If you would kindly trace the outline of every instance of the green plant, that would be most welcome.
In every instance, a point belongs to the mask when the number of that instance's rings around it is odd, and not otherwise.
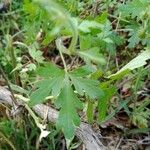
[[[4,138],[8,145],[14,149],[20,148],[23,140],[23,145],[26,145],[25,149],[35,149],[30,145],[33,141],[37,148],[41,145],[46,146],[50,149],[57,149],[57,144],[59,145],[61,140],[58,132],[62,129],[67,142],[73,139],[76,127],[80,125],[82,115],[86,115],[85,119],[89,123],[97,122],[100,125],[116,115],[120,110],[124,110],[133,124],[139,127],[148,127],[149,110],[148,107],[149,104],[147,99],[142,99],[143,106],[139,106],[137,91],[143,87],[142,81],[150,74],[144,69],[148,67],[148,62],[150,58],[149,41],[150,29],[149,0],[135,0],[119,2],[115,0],[103,0],[102,2],[91,0],[84,1],[76,0],[67,0],[63,1],[57,0],[25,0],[22,2],[16,0],[11,3],[10,10],[6,13],[0,14],[0,57],[1,63],[9,79],[9,84],[13,91],[21,94],[21,99],[26,100],[24,106],[32,118],[27,118],[23,114],[22,118],[26,118],[30,128],[33,132],[27,136],[28,132],[23,123],[19,128],[19,132],[20,138],[17,146],[10,139],[12,136],[8,133],[2,133],[0,136]],[[38,104],[47,102],[59,111],[59,116],[56,125],[57,129],[47,127],[49,130],[43,125],[41,119],[36,116],[32,110],[32,106]],[[121,81],[131,76],[133,85],[129,85],[131,89],[129,98],[123,99],[119,92],[118,85]],[[118,98],[118,104],[110,102],[114,95]],[[67,148],[72,148],[75,146],[68,143]],[[51,141],[53,148],[50,147],[47,140]],[[14,133],[14,127],[10,127],[12,133]],[[3,120],[0,125],[6,123]],[[7,150],[7,145],[3,144],[5,149],[5,146]],[[53,138],[58,134],[57,139]],[[5,125],[1,127],[5,130]],[[35,126],[39,127],[34,130]],[[43,137],[47,137],[46,141]],[[28,143],[24,143],[28,139]]]
[[[93,46],[91,44],[87,48],[87,44],[83,44],[80,51],[76,49],[77,41],[77,37],[83,34],[91,33],[95,27],[95,32],[98,38],[104,42],[108,44],[114,42],[108,37],[113,33],[110,31],[111,27],[110,24],[105,17],[100,22],[87,20],[83,20],[78,26],[78,18],[73,18],[67,14],[67,12],[61,8],[57,3],[53,2],[51,3],[45,0],[39,3],[47,9],[52,13],[57,12],[55,15],[56,19],[60,19],[59,17],[61,16],[63,11],[63,17],[61,17],[62,22],[65,21],[65,24],[61,24],[64,28],[64,32],[68,26],[71,26],[71,35],[72,39],[69,47],[68,48],[64,46],[60,37],[56,41],[56,46],[62,60],[64,68],[64,70],[60,69],[56,66],[52,64],[43,64],[43,67],[38,67],[37,74],[46,76],[47,79],[44,79],[36,83],[37,90],[36,90],[30,95],[31,101],[28,103],[32,106],[38,103],[44,102],[47,96],[52,95],[56,100],[55,105],[60,109],[58,121],[57,126],[62,129],[64,133],[66,138],[69,139],[73,137],[75,129],[80,123],[80,119],[77,113],[77,109],[81,109],[82,107],[81,100],[78,99],[82,96],[84,96],[86,100],[90,101],[96,99],[98,100],[99,114],[99,121],[105,120],[107,109],[107,102],[113,95],[115,90],[105,89],[101,87],[99,81],[92,78],[92,74],[98,70],[92,67],[94,63],[98,65],[103,65],[105,61],[103,57],[99,53],[100,49],[97,47],[90,48]],[[146,60],[150,58],[149,49],[140,55],[120,70],[114,75],[110,76],[116,76],[118,79],[119,74],[127,70],[132,70],[139,67],[144,65]],[[77,55],[81,57],[87,63],[88,67],[86,65],[82,67],[76,68],[78,69],[69,70],[65,61],[64,55]],[[93,106],[89,104],[87,111],[93,111]],[[138,64],[139,58],[141,62],[143,59],[143,63]],[[58,9],[61,10],[60,15],[58,16]],[[88,116],[90,121],[91,116]],[[53,4],[53,9],[51,8]],[[85,50],[88,48],[90,50]],[[58,32],[62,32],[61,30]],[[74,90],[76,91],[74,94]]]

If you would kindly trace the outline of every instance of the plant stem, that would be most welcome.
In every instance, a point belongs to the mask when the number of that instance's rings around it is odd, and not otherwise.
[[[67,70],[67,66],[63,55],[60,49],[59,50],[60,56],[62,60],[64,67],[65,72],[67,73],[68,71]]]

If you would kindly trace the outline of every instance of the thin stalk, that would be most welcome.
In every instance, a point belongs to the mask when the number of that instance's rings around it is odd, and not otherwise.
[[[40,120],[35,114],[30,107],[26,104],[25,103],[25,107],[28,111],[31,116],[34,120],[36,125],[37,125],[38,128],[40,128],[42,134],[43,130],[44,131],[41,125]],[[36,141],[36,150],[39,150],[40,144],[42,137],[41,139],[41,134]]]
[[[31,116],[34,120],[36,125],[39,127],[40,122],[39,118],[35,115],[31,108],[26,104],[25,103],[25,107]],[[40,142],[39,137],[36,141],[36,150],[39,150]]]
[[[118,21],[117,22],[115,31],[119,30],[118,29],[121,18],[121,11],[119,14]]]
[[[117,32],[121,18],[122,13],[120,11],[118,18],[117,17],[118,21],[117,22],[115,31]],[[125,0],[123,0],[123,5],[125,2]]]
[[[65,72],[67,73],[68,71],[67,70],[67,66],[63,55],[60,49],[58,49],[60,54],[60,56],[62,60],[64,67]]]
[[[107,71],[109,67],[111,55],[109,51],[108,61],[107,59],[107,61],[106,70],[104,71]]]
[[[27,110],[34,120],[37,126],[39,126],[40,122],[39,118],[37,117],[30,107],[26,104],[25,105],[26,110]]]

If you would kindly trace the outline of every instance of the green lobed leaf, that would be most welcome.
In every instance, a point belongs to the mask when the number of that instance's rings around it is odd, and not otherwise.
[[[102,78],[103,73],[104,72],[100,69],[98,70],[97,70],[91,74],[90,78],[96,80],[98,80],[101,76]]]
[[[139,24],[138,24],[135,22],[134,21],[131,25],[127,26],[127,28],[132,29],[129,33],[130,38],[128,40],[129,44],[128,45],[129,48],[133,48],[140,42],[140,38],[139,37],[138,32],[140,28]]]
[[[38,67],[36,71],[39,76],[46,77],[54,77],[59,76],[65,72],[59,68],[55,65],[51,63],[44,63],[43,66]]]
[[[77,76],[80,77],[84,77],[92,73],[93,72],[95,72],[95,70],[92,70],[94,69],[86,65],[85,66],[79,67],[71,71],[70,74],[71,74],[77,77]]]
[[[76,109],[80,109],[82,108],[82,104],[80,100],[78,99],[71,86],[69,82],[70,81],[66,81],[60,94],[57,100],[56,101],[56,105],[59,109],[60,108],[59,116],[57,122],[57,127],[62,129],[62,130],[64,133],[66,139],[71,139],[74,135],[75,130],[75,126],[79,126],[80,122],[80,119],[76,111]]]
[[[64,76],[62,74],[61,76],[52,78],[53,79],[45,79],[36,83],[36,85],[38,89],[33,92],[30,96],[30,103],[29,101],[30,106],[44,102],[46,97],[50,95],[50,94],[55,97],[58,96],[63,85]]]
[[[148,120],[150,117],[150,110],[149,109],[144,111],[134,113],[132,116],[132,118],[131,118],[134,125],[138,126],[140,128],[147,128],[148,126]]]
[[[42,56],[42,52],[39,50],[38,49],[37,43],[34,44],[29,47],[29,53],[31,57],[39,63],[43,63],[44,57]]]
[[[140,15],[143,11],[144,10],[148,9],[149,5],[149,0],[135,0],[131,1],[126,4],[121,5],[119,8],[119,9],[125,16],[129,16],[131,13],[132,18],[136,18],[135,17]]]
[[[104,39],[106,38],[109,38],[110,35],[112,34],[112,25],[111,22],[109,20],[106,21],[102,29],[102,32],[99,33],[98,36],[100,39],[105,41]],[[108,41],[106,40],[106,41]],[[113,42],[111,41],[111,42]],[[110,39],[109,39],[110,40]],[[110,42],[110,41],[109,41]]]
[[[108,18],[108,13],[104,11],[101,13],[101,14],[96,16],[95,19],[96,21],[103,24],[107,22]]]
[[[70,75],[71,80],[73,84],[74,85],[76,90],[80,95],[84,95],[85,92],[85,95],[89,96],[89,98],[93,99],[101,97],[104,93],[103,93],[102,89],[100,89],[98,85],[99,85],[99,82],[96,80],[89,79],[83,78],[72,76]]]

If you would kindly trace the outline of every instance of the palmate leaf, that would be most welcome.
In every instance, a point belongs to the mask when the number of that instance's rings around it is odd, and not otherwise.
[[[43,65],[37,68],[36,73],[40,76],[46,78],[36,83],[35,86],[38,89],[31,93],[30,98],[30,103],[29,101],[30,106],[32,106],[36,104],[44,102],[45,98],[51,94],[51,95],[55,97],[58,96],[63,85],[64,75],[64,71],[59,68],[55,65],[51,63],[44,63]]]
[[[62,129],[67,140],[73,137],[75,129],[75,126],[79,126],[80,122],[80,119],[76,111],[76,109],[80,109],[82,108],[82,104],[80,100],[77,97],[74,92],[68,80],[68,81],[66,81],[60,94],[57,100],[56,101],[56,105],[58,108],[62,108],[60,109],[59,116],[57,122],[57,127]]]
[[[89,96],[89,98],[93,99],[101,97],[104,93],[103,92],[99,87],[99,82],[96,80],[88,79],[84,78],[76,77],[72,75],[70,75],[71,80],[76,90],[79,94],[83,96],[85,92],[86,97],[87,96]]]
[[[54,77],[59,76],[65,72],[59,68],[55,65],[51,63],[44,63],[43,66],[38,67],[36,71],[36,72],[39,76],[46,77]]]
[[[56,98],[57,98],[55,103],[58,109],[59,108],[60,109],[59,116],[57,122],[57,128],[58,126],[62,130],[64,134],[66,139],[69,139],[73,137],[76,126],[80,126],[80,117],[78,116],[77,109],[81,109],[82,108],[82,104],[81,102],[76,95],[72,87],[73,84],[79,95],[86,95],[90,98],[93,99],[98,98],[103,95],[103,91],[99,88],[99,82],[95,80],[90,79],[86,79],[86,75],[87,76],[93,72],[88,66],[84,66],[74,70],[69,73],[70,74],[66,73],[54,65],[52,64],[44,64],[43,66],[38,68],[37,71],[38,75],[42,76],[43,77],[52,77],[47,79],[47,78],[36,83],[36,88],[38,89],[34,91],[30,96],[31,101],[29,102],[30,106],[32,106],[36,104],[44,102],[46,97],[50,95],[56,96]]]
[[[56,96],[60,93],[61,87],[62,89],[63,83],[64,75],[60,75],[62,76],[51,78],[53,79],[45,79],[36,83],[36,87],[39,88],[31,94],[30,97],[30,103],[29,101],[30,106],[32,106],[36,104],[44,102],[45,98],[51,94],[51,95],[55,97]]]

